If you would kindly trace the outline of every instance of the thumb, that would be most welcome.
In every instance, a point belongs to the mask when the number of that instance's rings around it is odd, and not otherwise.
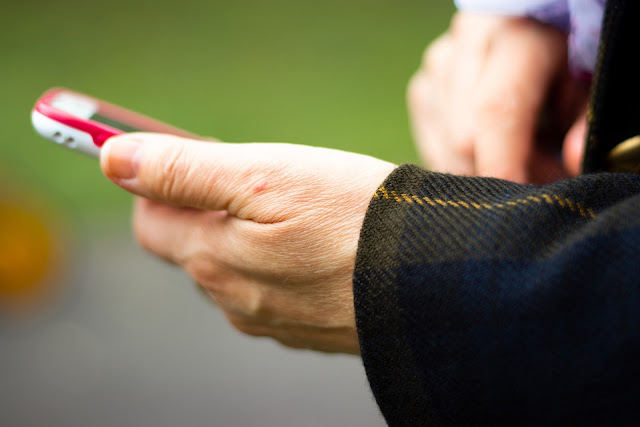
[[[580,174],[581,165],[586,143],[587,122],[586,111],[575,121],[565,137],[562,156],[564,168],[570,176],[576,176]]]
[[[263,185],[258,182],[266,176],[259,169],[256,161],[250,161],[260,156],[251,156],[244,145],[204,142],[167,135],[135,133],[110,138],[102,147],[100,161],[102,170],[106,177],[125,190],[148,199],[177,206],[208,210],[226,210],[232,215],[252,219],[245,210],[250,200],[258,191],[251,191]]]

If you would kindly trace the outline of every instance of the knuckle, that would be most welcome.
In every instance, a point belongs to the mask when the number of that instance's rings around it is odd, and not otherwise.
[[[466,31],[468,26],[469,20],[469,15],[462,13],[457,13],[452,17],[450,25],[451,32],[454,34],[458,34]]]
[[[195,256],[184,262],[184,269],[195,281],[208,290],[217,294],[223,293],[225,289],[225,277],[217,263],[208,257],[199,256]]]
[[[470,132],[456,132],[451,136],[450,140],[450,144],[452,148],[459,156],[468,157],[472,157],[474,153],[475,140]]]
[[[157,168],[160,174],[159,181],[161,183],[160,192],[160,196],[165,199],[171,199],[178,190],[183,179],[187,171],[186,163],[184,158],[185,154],[185,147],[184,143],[176,143],[166,148],[160,159],[161,164]]]
[[[496,91],[491,93],[485,94],[479,97],[477,102],[475,105],[476,114],[479,121],[486,125],[487,123],[492,124],[503,123],[513,117],[518,110],[518,105],[511,94],[504,91]]]
[[[424,76],[418,74],[411,78],[408,85],[407,92],[407,100],[410,108],[414,111],[422,109],[421,107],[428,104],[429,97],[427,94],[428,89],[428,85]]]
[[[317,349],[307,343],[300,340],[287,337],[277,337],[276,340],[282,345],[288,348],[299,350],[308,349],[320,350],[319,348]]]
[[[267,336],[269,335],[263,326],[256,323],[244,317],[231,314],[227,313],[227,317],[230,324],[237,330],[247,335],[256,337]]]
[[[149,252],[153,252],[152,241],[149,228],[146,221],[144,208],[141,207],[139,202],[134,214],[133,225],[133,229],[134,237],[138,244],[145,250]]]
[[[450,35],[446,34],[436,39],[424,52],[422,64],[424,70],[429,74],[439,75],[446,71],[448,67],[449,59],[451,51]]]
[[[245,319],[238,316],[227,313],[227,318],[230,324],[237,330],[241,332],[246,333],[251,329],[248,322]]]
[[[135,239],[140,247],[144,249],[145,251],[149,252],[153,252],[153,248],[151,243],[151,239],[148,237],[148,233],[146,233],[144,228],[137,226],[134,229],[134,233]]]
[[[258,320],[271,318],[271,310],[267,308],[264,293],[260,288],[246,279],[238,278],[236,274],[231,274],[222,267],[212,262],[197,262],[189,261],[185,267],[188,273],[210,296],[225,311],[243,319]]]

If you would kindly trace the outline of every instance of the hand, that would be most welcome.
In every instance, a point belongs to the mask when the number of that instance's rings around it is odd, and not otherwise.
[[[464,175],[492,176],[522,183],[547,183],[578,172],[586,125],[582,127],[589,87],[570,76],[568,71],[566,35],[552,28],[525,18],[459,13],[454,18],[450,30],[431,45],[425,54],[422,67],[411,81],[408,92],[410,110],[415,139],[424,162],[433,170]],[[559,160],[562,142],[566,135],[571,141],[564,153],[564,168]]]
[[[119,186],[139,196],[134,221],[135,232],[141,245],[158,256],[183,267],[219,305],[236,328],[251,335],[272,337],[289,346],[336,352],[359,353],[353,303],[352,278],[359,235],[369,201],[378,187],[394,168],[392,164],[366,156],[326,149],[283,144],[237,144],[207,143],[159,134],[132,134],[109,139],[102,149],[101,166],[106,176]]]

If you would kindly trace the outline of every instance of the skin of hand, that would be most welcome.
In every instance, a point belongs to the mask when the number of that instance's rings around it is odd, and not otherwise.
[[[138,196],[134,217],[135,234],[140,244],[150,252],[185,269],[222,309],[233,326],[250,335],[272,337],[288,346],[331,352],[359,353],[353,301],[352,278],[359,235],[369,201],[380,184],[396,166],[372,157],[328,149],[286,144],[230,144],[205,142],[158,134],[131,134],[110,138],[102,148],[101,165],[104,174],[117,185]]]
[[[427,166],[433,170],[463,175],[493,176],[517,182],[542,184],[578,174],[583,150],[586,127],[586,106],[588,95],[588,85],[573,78],[568,71],[566,34],[531,19],[459,12],[453,19],[450,28],[426,50],[421,68],[411,80],[408,90],[408,102],[413,131],[419,153]]]

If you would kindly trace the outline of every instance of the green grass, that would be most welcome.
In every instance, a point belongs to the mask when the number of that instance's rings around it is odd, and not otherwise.
[[[422,52],[430,41],[447,27],[453,8],[449,3],[420,0],[330,0],[326,1],[296,0],[251,0],[229,1],[199,0],[168,1],[116,0],[105,2],[35,0],[22,2],[4,2],[0,11],[0,108],[3,137],[0,143],[0,191],[40,194],[71,215],[88,218],[97,215],[121,215],[128,210],[130,197],[104,180],[95,161],[64,150],[38,137],[30,127],[29,113],[35,99],[50,86],[65,86],[100,97],[202,135],[214,136],[226,141],[282,141],[330,147],[359,152],[396,162],[416,161],[407,122],[405,91],[408,80],[419,64]]]

